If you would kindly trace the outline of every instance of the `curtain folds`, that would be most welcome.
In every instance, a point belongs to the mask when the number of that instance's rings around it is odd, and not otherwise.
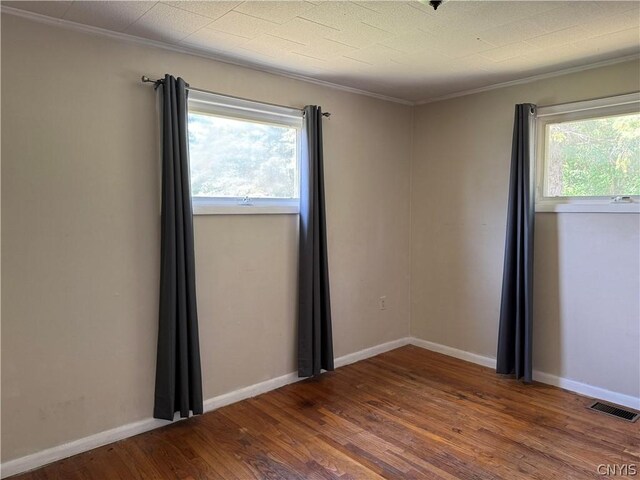
[[[203,413],[203,402],[196,299],[193,223],[190,189],[187,123],[187,85],[183,79],[166,75],[160,86],[162,90],[162,203],[161,226],[161,270],[159,315],[154,414],[155,418],[173,420],[175,412],[179,411],[181,417],[188,417],[191,410],[195,415]]]
[[[304,110],[304,126],[302,150],[300,195],[299,272],[298,353],[298,373],[302,378],[320,374],[322,370],[334,370],[328,264],[322,136],[322,115],[321,108],[317,106],[306,106]]]
[[[516,105],[513,136],[511,167],[502,292],[497,355],[497,373],[511,374],[527,383],[532,382],[533,258],[534,222],[535,218],[534,207],[534,130],[536,105],[526,103]]]

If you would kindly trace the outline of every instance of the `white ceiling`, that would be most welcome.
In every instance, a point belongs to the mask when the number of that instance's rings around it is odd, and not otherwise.
[[[417,102],[531,76],[640,53],[640,1],[445,1],[437,11],[418,1],[300,1],[79,1],[35,2],[3,1],[3,5],[69,21],[208,52],[219,57],[270,68],[413,102]]]

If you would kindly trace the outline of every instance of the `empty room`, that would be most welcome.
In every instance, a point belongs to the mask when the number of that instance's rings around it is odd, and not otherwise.
[[[1,138],[0,181],[1,316],[0,477],[14,480],[493,479],[640,478],[640,1],[447,0],[375,1],[1,1]]]

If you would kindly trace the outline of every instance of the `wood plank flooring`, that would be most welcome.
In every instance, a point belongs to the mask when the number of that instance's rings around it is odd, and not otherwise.
[[[453,479],[559,479],[606,478],[597,471],[599,464],[633,464],[640,471],[640,423],[630,423],[587,411],[590,399],[544,384],[525,385],[496,375],[492,370],[408,345],[321,376],[278,389],[198,417],[102,447],[13,478],[22,480],[153,479]]]

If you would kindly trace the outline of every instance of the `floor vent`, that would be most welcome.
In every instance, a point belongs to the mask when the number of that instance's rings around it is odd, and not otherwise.
[[[627,410],[609,405],[600,402],[596,402],[589,407],[589,408],[595,411],[624,420],[630,422],[635,422],[640,416],[640,414]]]

